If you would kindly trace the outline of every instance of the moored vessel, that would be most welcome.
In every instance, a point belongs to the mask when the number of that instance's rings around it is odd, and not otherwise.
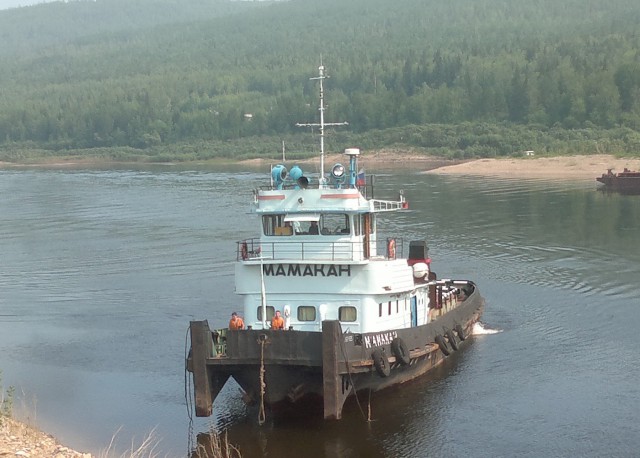
[[[211,329],[207,321],[191,321],[190,326],[191,347],[186,363],[193,380],[196,416],[210,416],[213,412],[213,402],[230,377],[241,387],[245,402],[259,406],[259,421],[263,422],[268,414],[319,409],[325,419],[340,419],[345,401],[359,392],[380,390],[403,383],[423,375],[465,344],[484,308],[484,301],[475,283],[469,280],[439,279],[432,269],[426,240],[405,241],[401,235],[382,238],[378,231],[378,220],[386,215],[407,210],[408,203],[403,194],[392,200],[377,199],[358,165],[360,149],[345,149],[346,162],[334,164],[328,174],[324,173],[324,144],[321,140],[320,173],[316,176],[307,175],[298,165],[288,169],[283,163],[272,167],[268,186],[254,190],[253,202],[259,236],[238,242],[235,269],[236,292],[242,299],[243,329]],[[325,69],[320,66],[320,83],[320,131],[322,140],[324,126],[323,83]],[[278,311],[284,322],[283,330],[270,325]]]
[[[640,172],[634,171],[624,168],[623,172],[615,173],[614,174],[613,169],[608,169],[607,173],[603,173],[600,177],[596,177],[596,181],[597,181],[603,184],[602,189],[627,194],[640,194]]]

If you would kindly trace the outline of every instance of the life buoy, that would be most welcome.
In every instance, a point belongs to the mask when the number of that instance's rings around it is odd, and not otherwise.
[[[394,239],[389,239],[387,247],[387,254],[389,259],[395,259],[396,257],[396,240]]]
[[[383,351],[378,348],[373,351],[371,356],[373,361],[374,366],[376,370],[381,377],[388,377],[390,374],[390,366],[388,361]]]
[[[454,328],[454,330],[457,334],[461,341],[464,341],[466,338],[464,331],[464,330],[460,324],[456,324]]]
[[[447,356],[451,353],[444,338],[442,335],[436,335],[435,339],[434,339],[437,344],[444,355]]]
[[[241,245],[241,257],[243,260],[247,260],[248,258],[248,247],[246,242],[242,242]]]
[[[447,330],[445,334],[447,338],[449,344],[454,351],[457,351],[459,347],[457,342],[456,339],[455,335],[452,330]]]
[[[406,344],[400,337],[394,339],[391,343],[391,350],[394,355],[401,365],[407,366],[410,362],[410,355],[409,350]]]

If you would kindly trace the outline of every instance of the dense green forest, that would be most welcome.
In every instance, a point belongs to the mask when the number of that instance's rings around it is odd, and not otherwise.
[[[297,0],[268,2],[215,0],[78,0],[0,11],[0,160],[20,160],[51,155],[92,155],[116,159],[187,160],[220,157],[239,158],[276,155],[285,140],[288,149],[302,155],[317,148],[315,138],[295,123],[318,121],[318,83],[312,80],[322,59],[331,78],[325,82],[328,121],[349,121],[349,127],[330,130],[326,141],[329,151],[355,145],[365,149],[402,148],[451,157],[483,157],[511,155],[529,149],[541,154],[593,153],[640,155],[640,3],[636,0],[395,0]]]

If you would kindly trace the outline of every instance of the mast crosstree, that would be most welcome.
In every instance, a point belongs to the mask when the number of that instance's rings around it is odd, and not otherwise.
[[[320,84],[320,106],[319,104],[320,119],[320,123],[296,123],[296,126],[301,127],[319,127],[320,133],[320,184],[325,186],[326,180],[324,170],[324,158],[325,154],[324,149],[324,128],[328,126],[339,126],[348,125],[348,122],[337,122],[325,123],[324,118],[324,113],[325,109],[324,102],[324,92],[323,83],[324,79],[328,78],[324,73],[325,67],[321,64],[318,68],[319,72],[319,76],[310,78],[310,80],[319,80]]]

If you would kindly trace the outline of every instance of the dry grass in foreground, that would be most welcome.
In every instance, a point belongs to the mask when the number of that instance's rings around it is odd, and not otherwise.
[[[0,370],[0,458],[7,457],[42,458],[94,458],[92,454],[79,452],[62,445],[52,436],[14,418],[13,413],[15,387],[10,387],[6,391],[2,387],[2,374]],[[241,458],[241,454],[237,447],[229,443],[226,432],[222,435],[211,429],[208,433],[200,435],[197,442],[197,448],[191,452],[193,458]],[[141,444],[136,446],[133,441],[129,450],[121,454],[115,452],[116,441],[119,430],[112,436],[109,447],[94,457],[101,458],[155,458],[162,455],[157,450],[161,439],[156,436],[155,428],[144,439]]]
[[[129,451],[119,454],[113,450],[117,433],[113,436],[108,448],[97,455],[75,451],[59,443],[54,437],[7,416],[0,415],[0,458],[9,457],[38,458],[106,458],[110,457],[129,458],[153,458],[164,456],[157,450],[160,440],[153,430],[139,446],[132,445]],[[238,448],[229,442],[226,433],[221,434],[211,431],[198,439],[198,446],[192,453],[192,458],[241,458],[242,456]]]
[[[51,436],[11,418],[3,415],[0,419],[0,457],[6,457],[13,456],[29,458],[91,458],[90,454],[83,453],[72,450],[60,444]]]
[[[228,441],[227,433],[225,431],[222,435],[211,430],[206,434],[199,435],[196,449],[193,453],[193,458],[241,458],[241,454],[238,448]]]

